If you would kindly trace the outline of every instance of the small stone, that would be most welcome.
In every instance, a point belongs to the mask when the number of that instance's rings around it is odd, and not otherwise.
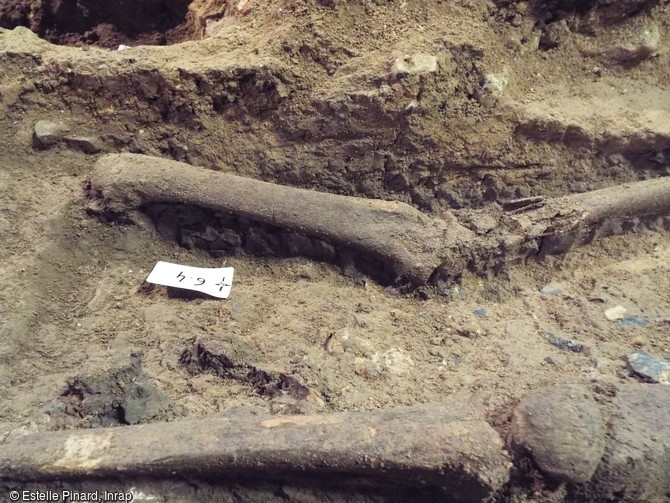
[[[484,318],[487,316],[487,312],[486,309],[482,308],[479,308],[475,310],[474,309],[473,314],[479,318]]]
[[[345,353],[345,345],[348,341],[350,337],[349,330],[345,328],[336,331],[328,336],[325,343],[325,348],[329,354],[338,355]]]
[[[547,337],[548,342],[559,349],[566,351],[569,351],[577,353],[584,351],[584,344],[576,340],[566,338],[558,337],[550,333]]]
[[[414,363],[408,354],[400,348],[394,348],[383,353],[382,357],[385,365],[389,373],[396,375],[406,375],[414,365]]]
[[[494,106],[502,96],[509,84],[509,80],[505,75],[499,74],[490,74],[485,76],[481,82],[480,88],[476,93],[476,97],[483,106],[490,107]],[[489,200],[495,200],[495,189],[490,187],[487,191],[489,194]]]
[[[541,290],[539,291],[543,294],[548,295],[560,296],[563,295],[563,291],[555,287],[550,284],[546,284],[548,285],[543,286]]]
[[[62,121],[52,121],[40,120],[35,125],[33,134],[34,146],[38,148],[48,148],[54,145],[63,139],[63,135],[68,131],[68,127]]]
[[[570,30],[566,21],[564,19],[556,22],[552,23],[545,27],[545,28],[540,39],[539,45],[541,49],[548,50],[557,47],[567,41],[570,34]]]
[[[103,146],[99,138],[89,137],[66,137],[65,140],[68,146],[73,149],[78,150],[87,154],[94,154],[98,153],[102,150]]]
[[[376,377],[380,375],[380,370],[379,366],[377,362],[367,358],[362,358],[358,357],[354,360],[355,372],[361,376],[367,378],[372,378]]]
[[[633,372],[648,382],[670,384],[670,360],[657,358],[641,350],[627,355],[627,360],[630,367]]]
[[[523,399],[513,414],[513,432],[514,444],[531,455],[540,468],[549,475],[559,480],[571,483],[582,483],[591,479],[605,452],[605,425],[597,403],[587,389],[577,385],[566,385],[534,390]]]
[[[544,358],[544,360],[547,364],[554,365],[555,365],[555,361],[554,360],[551,356],[548,356]]]
[[[627,311],[627,309],[620,305],[605,310],[604,314],[607,319],[611,321],[615,321],[624,318]]]
[[[646,346],[648,344],[648,340],[645,337],[641,336],[636,336],[632,341],[632,345],[639,348]]]
[[[411,75],[419,75],[427,73],[431,73],[437,71],[438,65],[437,57],[429,54],[415,54],[413,55],[406,55],[400,58],[397,58],[392,65],[391,72],[394,76]]]
[[[643,327],[650,323],[646,318],[639,315],[635,315],[633,316],[625,317],[619,320],[615,325],[619,328],[630,328]]]

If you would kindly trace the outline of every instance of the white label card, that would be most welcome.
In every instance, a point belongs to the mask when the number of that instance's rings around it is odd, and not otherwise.
[[[159,261],[146,279],[147,282],[166,286],[198,291],[214,297],[224,299],[229,296],[232,285],[234,272],[234,268],[230,267],[220,268],[201,268],[182,265]]]

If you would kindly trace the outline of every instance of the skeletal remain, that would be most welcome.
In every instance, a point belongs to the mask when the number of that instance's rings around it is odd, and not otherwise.
[[[495,218],[498,222],[493,231],[479,235],[463,225],[450,213],[443,218],[431,217],[404,203],[357,198],[283,186],[192,166],[174,161],[134,154],[107,155],[98,161],[90,182],[93,210],[126,216],[152,204],[187,204],[302,234],[367,255],[383,263],[397,282],[409,282],[415,285],[425,284],[436,273],[455,278],[467,268],[482,272],[500,269],[505,263],[525,260],[529,256],[565,253],[573,244],[579,244],[597,237],[626,230],[626,222],[638,222],[642,218],[670,215],[670,178],[660,178],[552,199],[531,198],[470,213],[475,218]]]
[[[485,421],[468,418],[453,405],[411,407],[368,412],[351,412],[306,416],[282,416],[239,414],[213,416],[176,422],[84,430],[59,431],[29,434],[0,445],[0,481],[40,481],[97,478],[141,477],[164,478],[199,476],[218,481],[243,476],[318,479],[319,483],[353,481],[391,485],[445,488],[456,501],[481,501],[507,482],[511,465],[500,437]]]
[[[343,196],[289,187],[190,166],[182,163],[142,155],[123,154],[104,156],[97,164],[91,182],[92,188],[100,193],[106,210],[121,213],[126,213],[148,203],[183,203],[248,218],[249,220],[300,232],[360,251],[379,259],[392,267],[398,276],[405,276],[415,282],[425,283],[441,261],[440,253],[450,231],[445,222],[430,218],[412,207],[402,203]]]

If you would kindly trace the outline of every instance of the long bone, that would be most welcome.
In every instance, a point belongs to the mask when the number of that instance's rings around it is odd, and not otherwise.
[[[524,259],[528,256],[563,253],[573,245],[585,242],[597,237],[622,231],[621,222],[670,214],[670,177],[630,183],[584,193],[544,200],[540,197],[475,212],[469,216],[495,218],[498,224],[489,232],[478,235],[450,215],[445,218],[431,217],[404,203],[337,195],[274,184],[158,158],[133,154],[115,154],[102,157],[97,163],[89,184],[94,209],[119,215],[128,215],[150,204],[191,205],[320,239],[336,245],[349,248],[378,260],[388,267],[397,282],[407,281],[415,285],[425,284],[437,270],[453,278],[468,268],[484,270]]]
[[[499,435],[484,421],[466,418],[442,404],[364,412],[348,412],[307,416],[221,415],[174,422],[121,427],[36,433],[18,437],[0,446],[0,480],[18,481],[81,480],[96,478],[128,478],[148,476],[153,478],[200,477],[216,481],[230,480],[242,476],[277,478],[306,478],[325,483],[356,483],[441,488],[447,491],[455,500],[480,501],[507,482],[511,465]]]

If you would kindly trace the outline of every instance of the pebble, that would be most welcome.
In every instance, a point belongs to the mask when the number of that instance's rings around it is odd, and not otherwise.
[[[484,77],[480,88],[477,94],[477,98],[481,104],[487,107],[490,107],[494,105],[502,95],[509,83],[507,78],[503,75],[497,75],[491,74]]]
[[[36,123],[34,127],[33,137],[35,146],[39,148],[47,148],[54,145],[63,139],[63,135],[67,132],[68,128],[62,121],[53,121],[41,120]]]
[[[616,322],[616,326],[620,328],[628,328],[643,327],[649,324],[649,321],[645,318],[639,315],[635,315],[633,316],[625,317]]]
[[[393,348],[382,354],[382,358],[386,367],[391,374],[398,375],[406,375],[414,365],[414,363],[408,354],[400,348]]]
[[[349,342],[351,337],[348,328],[344,328],[334,332],[326,339],[325,346],[326,351],[330,354],[337,355],[343,354],[346,350],[349,345]]]
[[[558,337],[552,334],[548,334],[547,339],[550,344],[562,350],[567,351],[578,353],[582,352],[584,349],[584,344],[576,340],[565,338]]]
[[[640,336],[636,336],[632,341],[632,345],[639,348],[646,346],[648,344],[648,340],[644,337]]]
[[[357,357],[354,361],[355,372],[359,375],[366,378],[372,378],[376,377],[380,375],[380,370],[379,366],[377,362],[370,359]]]
[[[542,294],[549,295],[561,296],[563,294],[562,290],[559,289],[549,284],[543,286],[540,291]]]
[[[483,318],[487,316],[487,312],[486,309],[480,308],[477,309],[473,311],[473,313],[476,316],[480,318]]]
[[[437,71],[438,65],[437,57],[433,55],[418,53],[420,54],[406,55],[396,59],[393,64],[391,71],[394,76],[405,75],[420,75]]]
[[[627,355],[627,361],[633,373],[650,382],[657,383],[670,384],[670,360],[657,358],[641,350]]]
[[[78,150],[87,154],[95,154],[100,152],[103,147],[101,142],[98,138],[90,137],[66,137],[65,140],[68,146],[73,149]]]
[[[546,50],[554,48],[566,42],[570,35],[570,30],[566,21],[564,20],[560,20],[546,26],[539,41],[540,48]]]
[[[615,321],[624,318],[627,311],[627,309],[621,305],[617,305],[604,311],[604,314],[607,319],[611,321]]]

